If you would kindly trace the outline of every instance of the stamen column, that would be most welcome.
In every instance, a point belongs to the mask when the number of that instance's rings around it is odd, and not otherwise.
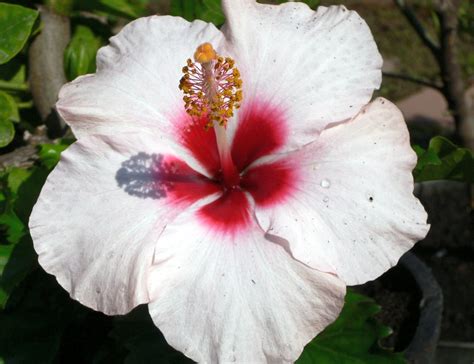
[[[227,140],[226,129],[228,119],[233,116],[233,109],[239,107],[242,96],[240,73],[234,65],[234,61],[230,57],[225,58],[218,56],[210,43],[204,43],[197,48],[194,55],[195,63],[188,59],[187,66],[183,67],[184,76],[181,78],[179,87],[184,93],[185,108],[187,113],[192,116],[202,117],[204,116],[208,118],[207,128],[214,127],[224,182],[227,188],[234,188],[238,186],[240,179],[239,174],[233,162],[229,144]]]

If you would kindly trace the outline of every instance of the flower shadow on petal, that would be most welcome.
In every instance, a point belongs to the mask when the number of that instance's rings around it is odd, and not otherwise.
[[[167,190],[172,186],[169,182],[160,177],[161,174],[171,174],[171,167],[164,163],[164,156],[160,154],[149,154],[140,152],[122,163],[121,167],[117,172],[115,177],[119,187],[123,189],[127,193],[132,196],[143,198],[159,199],[167,197]]]
[[[115,176],[118,186],[123,189],[126,193],[132,196],[144,199],[165,199],[169,202],[173,201],[178,203],[183,202],[192,203],[208,195],[216,192],[220,189],[219,184],[197,172],[190,167],[183,161],[171,155],[155,154],[148,154],[143,152],[139,152],[122,163]]]

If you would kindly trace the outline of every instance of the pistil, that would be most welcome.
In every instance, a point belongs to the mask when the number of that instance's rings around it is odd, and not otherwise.
[[[207,117],[208,121],[206,128],[214,128],[222,172],[222,179],[226,188],[238,188],[240,177],[237,169],[233,163],[229,144],[227,139],[226,130],[228,119],[233,116],[233,109],[239,107],[242,97],[240,73],[229,56],[225,58],[218,56],[210,43],[204,43],[197,48],[194,55],[195,63],[188,59],[187,64],[183,69],[184,76],[181,78],[179,87],[185,94],[184,99],[186,112],[193,117]]]

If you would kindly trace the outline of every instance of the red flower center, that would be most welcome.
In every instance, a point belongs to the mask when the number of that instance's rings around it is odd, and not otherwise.
[[[187,202],[191,203],[219,191],[221,196],[198,211],[198,217],[212,229],[233,233],[249,225],[250,220],[251,200],[258,206],[267,207],[280,203],[291,194],[296,182],[296,167],[291,161],[280,161],[251,165],[258,159],[277,151],[286,143],[287,130],[283,114],[277,108],[265,103],[254,102],[243,107],[239,114],[240,121],[231,144],[231,157],[221,165],[214,130],[204,128],[209,121],[203,118],[194,121],[187,115],[183,115],[177,123],[176,136],[181,143],[206,170],[210,178],[204,176],[193,170],[182,161],[167,157],[167,162],[173,165],[173,176],[161,174],[157,176],[162,182],[172,186],[169,190],[172,201],[176,203]],[[173,184],[169,183],[173,178]]]

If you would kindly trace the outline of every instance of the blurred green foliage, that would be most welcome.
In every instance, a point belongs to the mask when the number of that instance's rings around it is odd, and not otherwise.
[[[195,19],[199,19],[216,24],[218,26],[223,24],[225,19],[221,7],[220,0],[172,0],[170,7],[171,15],[180,16],[190,21]]]
[[[77,10],[95,12],[99,14],[99,15],[124,17],[128,19],[134,19],[141,16],[145,15],[145,8],[146,2],[123,0],[84,0],[80,1],[74,1],[74,9]]]
[[[95,68],[96,54],[101,44],[100,38],[95,35],[89,27],[82,25],[78,25],[75,29],[72,38],[65,51],[64,56],[64,62],[66,77],[70,81],[81,75],[95,72]]]
[[[0,3],[0,65],[7,63],[20,52],[25,45],[33,29],[36,20],[38,16],[38,12],[21,6],[3,3]],[[19,85],[14,82],[0,79],[0,148],[4,147],[11,143],[15,135],[15,128],[13,122],[18,123],[20,119],[17,105],[13,97],[5,91],[10,90],[14,91],[20,88],[25,88],[22,84]]]

